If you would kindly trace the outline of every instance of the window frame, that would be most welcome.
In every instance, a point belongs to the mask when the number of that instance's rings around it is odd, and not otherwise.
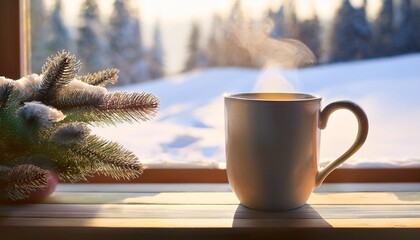
[[[0,75],[8,77],[13,79],[17,79],[24,73],[20,70],[24,68],[21,64],[23,49],[21,46],[23,42],[20,38],[21,34],[21,30],[25,28],[24,27],[20,20],[21,18],[20,13],[24,11],[19,10],[24,7],[21,1],[6,0],[0,2],[0,62]]]
[[[26,7],[25,0],[1,0],[0,6],[0,76],[5,76],[13,79],[17,79],[27,74],[30,59],[28,58],[30,50],[30,21],[25,17]],[[186,169],[172,168],[163,168],[161,169],[146,169],[141,177],[131,180],[116,180],[108,177],[100,176],[94,176],[88,179],[90,183],[227,183],[228,179],[226,169],[222,169],[190,168]],[[342,168],[337,168],[323,181],[329,183],[359,183],[410,182],[420,182],[420,168],[354,168],[350,169]]]

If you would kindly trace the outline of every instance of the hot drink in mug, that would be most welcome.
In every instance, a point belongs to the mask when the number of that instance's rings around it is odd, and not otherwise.
[[[296,208],[305,204],[314,187],[320,186],[326,176],[358,150],[362,146],[366,139],[368,131],[368,122],[366,114],[360,107],[350,101],[341,101],[330,103],[321,111],[321,99],[308,94],[282,93],[243,93],[225,97],[226,144],[227,172],[230,185],[242,204],[251,208],[263,210],[284,210]],[[326,127],[328,119],[331,113],[339,109],[346,109],[354,113],[358,121],[358,132],[355,142],[344,154],[321,170],[318,170],[318,165],[320,138],[320,131]]]

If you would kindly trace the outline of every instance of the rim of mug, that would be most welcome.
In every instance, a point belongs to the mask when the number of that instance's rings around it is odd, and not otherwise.
[[[243,92],[245,93],[225,94],[224,97],[226,99],[232,99],[250,101],[254,101],[275,102],[291,102],[310,101],[319,101],[323,98],[317,97],[310,94],[305,93],[301,93],[275,92]],[[254,96],[258,95],[284,95],[282,96],[288,95],[294,96],[293,98],[283,99],[272,99],[258,98]]]

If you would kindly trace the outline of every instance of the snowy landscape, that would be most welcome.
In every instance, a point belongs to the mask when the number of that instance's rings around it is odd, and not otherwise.
[[[119,83],[109,91],[141,91],[152,92],[160,98],[161,106],[157,117],[149,122],[138,124],[123,124],[115,127],[95,128],[97,134],[121,143],[132,151],[150,167],[225,167],[223,95],[243,92],[303,92],[323,97],[322,106],[337,100],[352,100],[365,110],[371,123],[367,141],[360,151],[345,163],[343,167],[407,167],[420,166],[420,94],[420,41],[420,0],[353,1],[349,0],[321,1],[262,0],[200,1],[194,4],[190,1],[140,0],[125,1],[121,0],[33,0],[30,7],[31,35],[31,71],[39,73],[46,57],[64,49],[73,52],[84,64],[80,74],[90,73],[109,68],[119,68]],[[324,165],[340,156],[353,142],[357,132],[357,120],[349,111],[338,111],[332,115],[326,130],[322,130],[320,162]],[[283,71],[279,66],[299,67],[314,64],[310,67]],[[309,48],[303,47],[290,39],[299,40]]]
[[[420,54],[410,54],[405,56],[319,66],[296,70],[282,70],[278,68],[265,69],[217,68],[195,71],[158,80],[125,87],[115,88],[111,91],[145,91],[154,93],[160,98],[161,104],[158,116],[152,121],[139,124],[123,124],[115,127],[95,128],[96,133],[111,140],[115,140],[134,152],[149,168],[166,167],[225,167],[224,116],[223,95],[242,92],[303,92],[322,97],[322,106],[337,100],[350,100],[360,105],[367,113],[370,124],[368,139],[360,151],[346,162],[342,167],[409,167],[420,166]],[[350,146],[356,136],[357,128],[357,120],[347,111],[338,111],[333,114],[326,129],[321,134],[321,148],[320,161],[322,166],[336,158]]]

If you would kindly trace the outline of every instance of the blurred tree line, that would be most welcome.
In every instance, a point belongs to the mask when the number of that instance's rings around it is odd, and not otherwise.
[[[114,0],[112,13],[106,24],[101,20],[97,0],[85,0],[80,9],[80,23],[75,33],[71,34],[69,28],[64,24],[62,14],[62,0],[55,0],[52,11],[48,13],[46,9],[44,0],[31,0],[30,4],[31,32],[31,60],[32,72],[40,72],[42,65],[47,57],[64,49],[74,52],[83,63],[81,73],[97,72],[106,68],[115,67],[119,69],[119,84],[124,85],[141,82],[162,77],[164,73],[163,49],[161,39],[160,25],[156,21],[152,46],[146,47],[142,40],[142,31],[138,7],[132,2],[121,0]]]
[[[142,39],[142,30],[137,1],[114,0],[112,13],[107,20],[101,19],[97,0],[84,0],[79,11],[80,17],[77,29],[71,33],[68,27],[63,23],[61,0],[55,0],[52,11],[47,12],[44,0],[31,0],[31,51],[32,72],[40,72],[41,66],[47,57],[65,48],[76,54],[84,63],[82,73],[95,72],[106,68],[115,67],[120,69],[120,84],[125,85],[163,77],[165,73],[164,55],[159,21],[155,23],[153,34],[153,42],[151,46],[145,46]],[[420,52],[420,2],[416,0],[383,0],[375,20],[368,20],[366,12],[367,0],[364,0],[362,6],[354,7],[350,0],[341,0],[341,4],[332,20],[328,22],[321,22],[316,13],[314,1],[307,1],[308,7],[313,10],[310,18],[302,20],[297,17],[295,1],[285,0],[278,10],[267,9],[265,19],[270,19],[271,27],[266,29],[266,34],[275,39],[291,38],[300,40],[310,48],[317,59],[317,64],[323,64],[392,56],[416,52]],[[244,48],[244,43],[240,43],[237,30],[243,28],[264,28],[264,25],[254,23],[262,20],[251,20],[243,10],[241,0],[234,0],[230,13],[226,17],[215,13],[208,37],[204,36],[198,20],[192,22],[186,50],[187,55],[182,72],[200,68],[233,66],[242,67],[262,67],[262,63],[253,60],[248,49]]]
[[[296,13],[295,1],[290,0],[284,2],[278,10],[268,9],[266,16],[273,23],[269,33],[272,38],[277,39],[287,38],[298,39],[309,47],[317,58],[317,64],[323,64],[392,56],[416,52],[420,52],[420,1],[410,0],[383,0],[378,14],[372,22],[368,20],[366,12],[367,0],[359,7],[354,7],[350,0],[343,0],[332,21],[321,23],[315,11],[314,1],[307,1],[308,7],[313,9],[312,18],[299,20]],[[224,19],[218,15],[214,16],[212,29],[206,45],[200,48],[196,46],[199,41],[200,30],[194,21],[190,39],[190,46],[194,45],[196,47],[189,49],[190,53],[183,70],[188,70],[204,66],[210,67],[227,66],[254,67],[262,67],[250,60],[246,50],[242,49],[235,44],[235,37],[232,33],[232,19],[235,18],[239,24],[246,24],[246,17],[241,6],[241,0],[236,0],[231,10],[231,15]],[[202,61],[192,61],[195,57]]]

